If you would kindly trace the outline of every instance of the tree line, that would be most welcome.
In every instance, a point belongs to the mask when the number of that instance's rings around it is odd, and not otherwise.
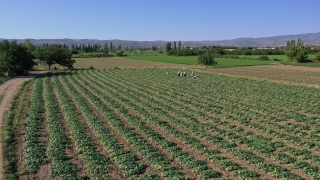
[[[54,63],[68,68],[72,68],[75,61],[71,59],[73,52],[103,52],[104,54],[115,53],[120,56],[122,56],[124,51],[122,49],[121,45],[115,46],[111,41],[110,44],[105,43],[103,47],[99,44],[72,44],[70,48],[65,44],[49,44],[47,43],[40,47],[36,47],[27,39],[25,43],[19,44],[15,41],[11,41],[3,40],[0,44],[0,74],[12,76],[24,74],[34,66],[34,58],[44,62],[48,65],[49,70]],[[260,49],[252,47],[246,47],[242,48],[230,46],[208,46],[196,47],[182,46],[180,41],[171,43],[167,41],[165,49],[167,55],[174,56],[198,56],[199,64],[211,65],[215,64],[214,57],[228,55],[282,55],[284,54],[288,56],[289,60],[297,62],[302,62],[306,61],[308,57],[307,54],[311,52],[316,53],[316,52],[320,53],[318,48],[313,49],[309,46],[305,46],[301,39],[288,41],[286,47],[280,47],[272,49]],[[142,47],[138,49],[141,51],[151,50],[154,51],[162,51],[162,49],[153,45],[152,47]],[[132,52],[137,49],[130,47],[126,47],[124,50],[128,52]],[[316,57],[320,60],[320,54]]]
[[[181,41],[176,42],[175,40],[172,45],[172,43],[167,41],[165,49],[167,53],[167,55],[172,56],[197,56],[203,54],[207,52],[218,55],[222,56],[225,55],[281,55],[285,54],[284,49],[280,47],[279,47],[272,49],[262,49],[251,47],[245,47],[225,46],[207,46],[197,47],[181,46]]]
[[[36,47],[28,40],[25,41],[25,43],[18,44],[16,41],[11,41],[3,40],[0,44],[0,74],[9,76],[22,75],[27,73],[27,71],[32,69],[35,64],[35,58],[47,64],[49,70],[53,64],[58,64],[65,67],[69,68],[73,68],[75,61],[71,59],[72,56],[70,51],[66,46],[60,45],[50,45],[46,44],[41,47]]]

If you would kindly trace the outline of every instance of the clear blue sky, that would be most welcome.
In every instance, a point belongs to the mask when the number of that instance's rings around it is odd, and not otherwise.
[[[6,38],[23,39],[27,38],[40,39],[44,38],[51,39],[63,38],[82,39],[94,39],[107,40],[112,39],[149,41],[158,40],[172,41],[177,40],[185,41],[190,40],[219,40],[232,39],[242,37],[265,37],[292,34],[298,34],[320,32],[320,25],[319,21],[320,13],[320,0],[121,0],[80,0],[76,1],[66,0],[0,0],[0,38]]]

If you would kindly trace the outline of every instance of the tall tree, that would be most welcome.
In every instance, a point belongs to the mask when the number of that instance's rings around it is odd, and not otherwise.
[[[297,44],[295,40],[288,41],[287,43],[286,52],[287,57],[288,55],[289,60],[297,62],[301,62],[305,61],[308,57],[307,52],[305,48],[301,39],[299,38],[297,42]]]
[[[168,53],[171,49],[171,42],[167,42],[166,45],[166,50]]]
[[[174,50],[176,50],[176,41],[174,41]]]
[[[33,59],[34,57],[28,47],[30,47],[30,44],[27,45],[23,44],[19,44],[18,45],[16,41],[9,42],[6,40],[2,41],[4,42],[0,42],[0,73],[4,75],[10,75],[8,76],[24,74],[27,70],[31,69],[35,63],[34,63]]]
[[[107,54],[109,53],[109,48],[107,43],[105,43],[104,46],[104,53]]]
[[[181,41],[179,41],[178,44],[178,48],[180,51],[181,47]]]
[[[32,53],[35,49],[35,47],[29,39],[26,39],[25,42],[24,46],[25,46],[30,53]]]
[[[48,65],[48,69],[50,70],[52,65],[55,64],[59,64],[59,65],[67,67],[69,69],[73,68],[73,64],[75,63],[75,60],[72,60],[71,57],[72,56],[69,50],[65,48],[60,48],[52,46],[50,46],[48,47],[38,48],[36,52],[37,59],[44,62]]]
[[[110,43],[110,51],[112,54],[113,50],[113,45],[111,41]]]

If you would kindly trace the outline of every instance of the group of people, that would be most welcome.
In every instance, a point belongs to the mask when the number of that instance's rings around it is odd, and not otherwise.
[[[179,78],[180,77],[187,77],[186,72],[187,71],[183,71],[183,72],[179,70],[177,74]],[[194,71],[191,72],[191,77],[196,78],[195,73],[194,75]]]

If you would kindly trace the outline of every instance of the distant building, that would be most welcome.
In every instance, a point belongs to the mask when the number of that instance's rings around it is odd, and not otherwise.
[[[259,50],[274,50],[276,48],[274,47],[259,47],[257,48],[252,50],[257,50],[255,49]]]

